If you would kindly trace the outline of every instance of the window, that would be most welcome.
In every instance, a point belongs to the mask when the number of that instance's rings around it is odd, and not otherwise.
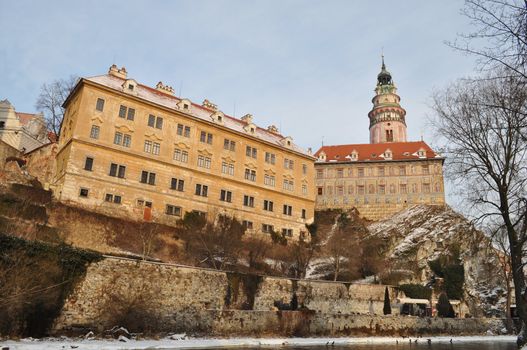
[[[338,185],[336,188],[336,194],[340,196],[342,196],[344,191],[343,188],[343,186],[342,185]]]
[[[131,141],[131,135],[127,134],[124,134],[120,132],[116,132],[114,136],[114,144],[119,145],[121,145],[125,147],[130,147]]]
[[[171,180],[170,189],[175,190],[182,192],[184,191],[184,180],[175,178],[172,178]]]
[[[120,107],[118,116],[121,118],[126,118],[127,108],[126,106],[121,105]]]
[[[121,196],[120,195],[116,195],[108,193],[105,196],[105,201],[108,202],[117,204],[121,204],[122,200]]]
[[[365,193],[365,189],[364,185],[358,185],[357,188],[357,194],[362,195],[366,194]]]
[[[284,168],[287,169],[293,170],[294,168],[294,161],[286,158],[284,160]]]
[[[224,149],[227,150],[231,151],[235,151],[235,145],[236,145],[235,141],[227,139],[224,139]]]
[[[266,212],[267,211],[273,212],[274,208],[274,204],[273,202],[268,200],[264,200],[263,204],[263,208]]]
[[[121,105],[119,111],[119,117],[121,118],[125,118],[129,120],[133,121],[135,117],[135,109],[131,108],[129,108],[125,107],[127,106]]]
[[[152,203],[151,201],[147,201],[140,199],[137,200],[137,205],[139,206],[143,206],[147,207],[152,208]]]
[[[152,151],[152,141],[148,140],[145,140],[144,147],[144,152],[149,153],[153,152]]]
[[[205,169],[210,169],[211,165],[211,158],[200,155],[199,154],[197,163],[198,167],[207,168]]]
[[[276,155],[274,153],[266,152],[265,153],[265,162],[274,165],[276,161]]]
[[[200,142],[210,144],[212,144],[213,140],[213,135],[210,133],[204,132],[206,131],[201,131],[200,136]]]
[[[123,147],[128,147],[128,149],[131,145],[131,135],[125,134],[123,136]]]
[[[152,153],[155,155],[159,155],[160,151],[160,144],[156,142],[153,143]]]
[[[124,178],[125,176],[126,167],[123,165],[119,165],[115,163],[111,163],[110,168],[109,176],[121,178]]]
[[[301,213],[301,217],[302,219],[306,219],[306,209],[302,209]]]
[[[317,178],[322,178],[324,177],[324,173],[323,169],[317,169]]]
[[[383,167],[379,167],[378,170],[378,176],[385,176],[385,168]]]
[[[364,168],[358,168],[358,177],[364,177]]]
[[[283,182],[283,189],[286,190],[290,191],[294,191],[294,181],[292,180],[284,179]]]
[[[195,195],[201,196],[203,197],[207,197],[208,195],[208,185],[196,184]]]
[[[275,176],[266,174],[264,176],[264,184],[270,186],[275,187]]]
[[[114,136],[114,144],[121,145],[122,143],[122,138],[123,134],[120,132],[116,132]]]
[[[406,175],[406,167],[404,166],[399,166],[399,175]]]
[[[86,157],[85,162],[84,170],[91,171],[92,171],[93,163],[94,159],[91,157]]]
[[[89,189],[83,188],[81,188],[79,194],[80,198],[81,197],[87,198],[89,193]]]
[[[317,194],[319,195],[323,195],[323,187],[317,187]]]
[[[252,230],[253,228],[253,222],[245,220],[244,221],[243,219],[242,224],[245,230]]]
[[[272,225],[266,224],[262,224],[262,232],[266,233],[270,233],[274,231],[274,226]]]
[[[148,118],[148,120],[147,125],[150,127],[154,127],[158,129],[162,129],[163,123],[163,118],[158,116],[159,117],[153,116],[155,115],[150,114]]]
[[[425,175],[429,175],[430,173],[429,166],[427,165],[423,165],[422,168],[422,174]]]
[[[5,127],[5,121],[0,121],[0,129],[4,129]],[[93,127],[92,128],[93,130]]]
[[[97,111],[101,111],[102,112],[104,108],[104,106],[105,100],[101,98],[98,98],[96,104],[96,109]]]
[[[378,189],[378,193],[381,194],[385,194],[385,185],[379,185]]]
[[[428,183],[424,183],[422,186],[422,192],[426,193],[430,193],[430,184]]]
[[[405,194],[407,193],[407,185],[405,184],[400,184],[400,193]]]
[[[222,173],[225,174],[233,176],[234,174],[234,164],[225,162],[222,162]]]
[[[229,204],[232,200],[232,192],[227,190],[223,190],[223,188],[220,192],[220,201],[229,202]]]
[[[251,157],[256,159],[257,157],[257,149],[255,148],[250,146],[246,146],[246,156]]]
[[[176,216],[180,217],[182,212],[182,211],[181,207],[176,206],[167,204],[165,214],[167,215]]]
[[[245,206],[250,207],[254,207],[254,197],[252,196],[244,195],[243,204]]]
[[[188,153],[187,151],[176,148],[174,150],[174,160],[186,163],[188,162]]]
[[[188,137],[186,138],[190,137],[190,127],[182,124],[178,124],[177,127],[177,134],[181,136]]]
[[[252,170],[247,168],[245,170],[245,179],[251,181],[256,181],[256,170]]]
[[[287,237],[292,237],[293,233],[293,231],[294,230],[290,229],[283,228],[282,231],[282,236]]]
[[[306,164],[303,164],[302,167],[302,173],[303,175],[307,175],[307,169],[308,169]]]
[[[292,206],[285,204],[283,206],[283,214],[286,215],[291,216],[292,214]]]
[[[90,134],[90,138],[94,139],[98,139],[99,137],[100,131],[100,127],[92,124]]]
[[[393,142],[393,130],[386,130],[386,142]]]
[[[156,174],[152,172],[144,171],[141,172],[141,177],[140,182],[145,184],[154,185],[155,185]]]
[[[343,176],[344,172],[342,168],[338,168],[340,169],[337,169],[337,177],[339,178],[343,178]]]

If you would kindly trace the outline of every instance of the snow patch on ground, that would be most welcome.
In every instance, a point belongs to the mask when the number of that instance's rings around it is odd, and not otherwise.
[[[19,341],[10,341],[0,342],[0,347],[7,347],[11,350],[59,350],[68,349],[91,350],[129,350],[158,349],[200,349],[246,347],[272,347],[309,346],[342,345],[365,344],[394,344],[412,341],[412,344],[417,339],[418,343],[426,344],[430,338],[431,344],[440,343],[495,342],[504,342],[515,343],[516,336],[462,336],[458,337],[442,336],[435,337],[410,338],[393,337],[334,338],[270,338],[266,339],[250,338],[210,339],[196,339],[174,340],[170,339],[152,340],[130,340],[126,343],[115,340],[81,340],[58,338],[49,338],[41,340],[29,339],[23,339]]]

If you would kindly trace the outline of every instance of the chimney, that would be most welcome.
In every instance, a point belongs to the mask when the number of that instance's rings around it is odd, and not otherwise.
[[[253,116],[251,114],[247,114],[245,115],[240,119],[243,121],[248,124],[251,124],[253,121]]]
[[[108,74],[114,76],[124,79],[128,78],[127,77],[127,72],[124,66],[120,70],[114,63],[109,69]]]
[[[215,104],[211,102],[207,99],[206,99],[202,102],[202,106],[213,110],[217,110],[218,109],[216,104]]]
[[[279,129],[274,125],[270,125],[269,127],[268,125],[267,131],[268,131],[274,134],[279,134]]]
[[[156,86],[156,90],[164,93],[170,95],[174,95],[174,90],[171,86],[165,85],[160,81],[159,81]]]

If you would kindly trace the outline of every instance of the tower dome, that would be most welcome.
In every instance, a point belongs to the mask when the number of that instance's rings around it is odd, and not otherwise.
[[[377,85],[375,89],[376,96],[372,99],[373,107],[368,115],[370,120],[370,143],[399,142],[407,142],[407,129],[405,121],[406,111],[399,105],[400,98],[397,94],[397,89],[393,81],[390,73],[386,68],[383,55],[381,70],[377,77]]]
[[[386,67],[384,61],[384,55],[382,58],[382,64],[381,71],[378,75],[377,77],[378,83],[376,84],[380,85],[384,85],[393,84],[392,79],[390,72],[386,70]]]

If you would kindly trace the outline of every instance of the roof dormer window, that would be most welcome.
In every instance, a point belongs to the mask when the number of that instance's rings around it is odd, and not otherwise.
[[[137,82],[133,79],[128,79],[123,83],[122,87],[123,91],[132,94],[136,95],[137,86]]]
[[[384,154],[384,159],[389,160],[391,160],[393,155],[390,149],[389,149],[385,151]]]
[[[190,111],[191,107],[191,101],[187,99],[181,99],[177,104],[178,108],[186,111]]]

